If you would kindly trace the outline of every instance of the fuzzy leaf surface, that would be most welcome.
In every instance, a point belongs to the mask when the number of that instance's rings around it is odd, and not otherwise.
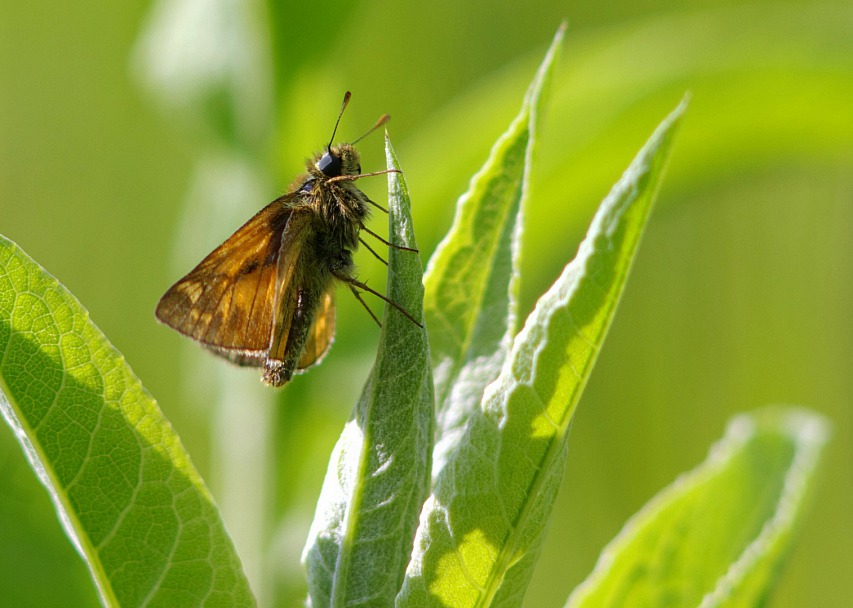
[[[431,344],[438,414],[434,475],[438,473],[463,434],[466,421],[479,406],[485,387],[497,378],[517,330],[518,279],[524,204],[527,198],[534,151],[544,96],[564,35],[564,25],[558,31],[528,90],[519,113],[493,147],[485,164],[472,179],[468,190],[458,201],[453,225],[431,258],[424,279],[426,292],[424,306]]]
[[[458,447],[452,454],[424,508],[413,555],[397,606],[520,606],[541,546],[547,522],[565,466],[570,421],[618,304],[652,206],[675,129],[684,110],[683,102],[659,127],[600,206],[577,255],[546,294],[542,296],[517,337],[499,378],[486,389],[481,408],[472,418]]]

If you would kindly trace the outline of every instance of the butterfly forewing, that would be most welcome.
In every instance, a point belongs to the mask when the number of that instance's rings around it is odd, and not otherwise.
[[[269,347],[271,327],[274,317],[281,238],[291,214],[286,197],[281,197],[260,211],[210,254],[192,271],[168,290],[159,303],[156,312],[159,320],[208,347],[214,352],[242,364],[261,364]]]

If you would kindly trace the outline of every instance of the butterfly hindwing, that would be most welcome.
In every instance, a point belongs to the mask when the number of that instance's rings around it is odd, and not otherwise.
[[[304,370],[313,365],[320,362],[331,346],[334,338],[336,318],[334,298],[334,292],[331,287],[323,295],[316,311],[312,325],[309,330],[308,337],[302,356],[297,365],[298,370]]]

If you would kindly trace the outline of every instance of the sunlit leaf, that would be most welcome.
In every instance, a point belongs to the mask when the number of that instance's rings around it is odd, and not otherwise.
[[[34,470],[49,493],[66,532],[88,566],[105,605],[125,607],[147,605],[187,605],[250,606],[254,603],[238,559],[211,497],[168,422],[122,358],[89,319],[86,309],[61,285],[11,242],[0,236],[0,411],[15,433]]]
[[[472,179],[469,189],[457,202],[455,222],[430,260],[424,281],[426,292],[424,303],[436,383],[438,426],[433,475],[438,473],[463,434],[466,421],[479,406],[485,387],[498,377],[516,331],[518,278],[524,203],[527,195],[544,88],[550,79],[556,56],[562,43],[565,28],[561,26],[527,93],[520,112],[494,146],[486,163]]]
[[[473,416],[458,447],[443,470],[423,511],[413,556],[398,602],[398,606],[519,606],[533,570],[565,464],[569,424],[614,314],[653,202],[674,131],[685,108],[683,103],[664,121],[603,202],[577,254],[548,292],[542,296],[513,344],[512,351],[498,379],[486,389],[481,409]]]

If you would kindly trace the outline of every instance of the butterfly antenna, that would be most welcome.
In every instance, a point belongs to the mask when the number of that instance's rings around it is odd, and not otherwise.
[[[361,140],[381,126],[387,123],[390,119],[390,115],[384,113],[378,120],[375,125],[360,137],[350,143],[354,144]]]
[[[326,149],[330,150],[340,121],[343,113],[347,106],[349,102],[351,97],[351,92],[346,90],[343,100],[342,104],[341,109],[337,118],[333,132],[328,145]]]

